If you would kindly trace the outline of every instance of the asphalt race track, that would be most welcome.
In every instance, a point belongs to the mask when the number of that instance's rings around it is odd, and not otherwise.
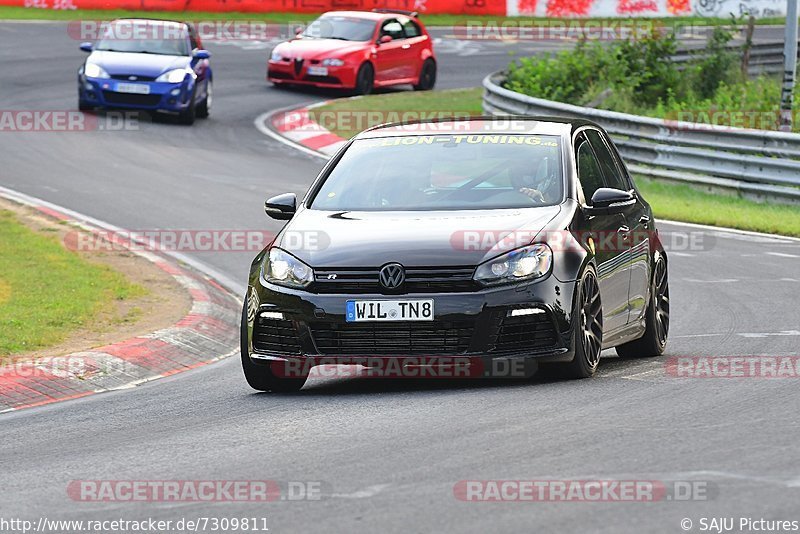
[[[313,379],[296,395],[256,394],[246,385],[237,358],[128,390],[2,415],[0,422],[0,517],[75,519],[218,517],[264,517],[271,532],[680,532],[682,518],[737,517],[800,520],[800,397],[797,379],[706,379],[669,377],[664,362],[675,356],[778,356],[799,354],[800,241],[663,225],[661,231],[694,232],[698,246],[671,252],[672,324],[667,355],[655,360],[619,361],[611,350],[593,380],[568,381],[540,378],[530,381],[385,381],[360,378]],[[139,131],[0,133],[0,184],[125,228],[280,229],[262,213],[265,197],[285,191],[303,193],[322,163],[266,137],[253,126],[253,119],[264,111],[332,97],[330,93],[292,92],[270,88],[263,79],[267,48],[208,43],[215,73],[215,98],[211,117],[189,128],[163,121],[142,121]],[[83,56],[61,24],[0,23],[0,95],[3,109],[76,109],[75,72]],[[320,501],[253,503],[88,503],[72,501],[65,490],[71,480],[236,480],[321,481],[325,490]],[[461,480],[588,479],[699,481],[711,488],[706,501],[519,503],[462,502],[454,497],[454,485]],[[439,88],[475,86],[486,73],[506,65],[508,48],[498,43],[444,43],[440,48]],[[236,282],[241,293],[252,253],[192,253],[194,257]]]

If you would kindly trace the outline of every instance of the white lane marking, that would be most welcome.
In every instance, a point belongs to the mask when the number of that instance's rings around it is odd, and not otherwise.
[[[792,254],[777,252],[766,252],[766,254],[774,256],[782,257],[787,258],[800,258],[800,256]]]
[[[768,337],[791,336],[800,336],[800,331],[796,330],[785,330],[779,332],[757,333],[738,333],[739,336],[749,338],[763,338]]]
[[[668,253],[670,256],[687,257],[695,257],[695,254],[673,251],[669,251]]]
[[[357,491],[349,493],[335,493],[330,496],[334,498],[359,499],[370,498],[382,492],[386,488],[390,487],[390,484],[376,484]]]

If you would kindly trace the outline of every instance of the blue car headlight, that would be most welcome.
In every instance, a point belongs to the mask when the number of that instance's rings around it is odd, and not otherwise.
[[[84,71],[83,72],[86,77],[97,78],[102,78],[106,79],[110,78],[107,72],[97,64],[87,62],[84,67]]]
[[[186,68],[182,68],[180,69],[174,69],[166,72],[159,76],[155,81],[157,82],[178,83],[183,81],[187,75],[195,76],[194,72],[190,69]]]
[[[535,244],[513,250],[483,263],[477,267],[473,279],[483,285],[494,285],[506,283],[512,283],[539,278],[548,274],[551,268],[553,260],[552,250],[545,244]]]
[[[296,288],[302,288],[307,286],[314,281],[314,273],[312,268],[300,260],[288,253],[278,248],[272,248],[264,258],[262,265],[262,276],[267,281],[279,285]]]

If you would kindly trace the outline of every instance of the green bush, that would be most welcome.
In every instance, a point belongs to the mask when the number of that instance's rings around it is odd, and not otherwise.
[[[706,48],[680,71],[672,59],[678,49],[675,34],[652,33],[642,38],[613,43],[580,43],[572,50],[560,52],[553,56],[521,58],[509,65],[504,86],[511,90],[536,97],[624,112],[672,119],[688,115],[696,121],[753,128],[777,129],[781,88],[779,79],[767,77],[745,80],[741,73],[738,51],[729,46],[735,27],[733,23],[730,27],[718,26],[711,31]],[[797,110],[800,93],[796,89],[794,101]],[[800,131],[799,121],[795,120],[795,129]]]

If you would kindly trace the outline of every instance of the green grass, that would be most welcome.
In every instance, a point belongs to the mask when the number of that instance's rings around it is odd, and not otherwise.
[[[74,331],[91,326],[96,314],[111,309],[115,300],[124,300],[145,294],[146,290],[140,286],[132,284],[121,274],[107,267],[92,263],[68,250],[55,237],[35,232],[22,224],[12,212],[0,209],[0,357],[37,350],[58,344]]]
[[[125,10],[116,9],[106,10],[58,10],[9,6],[0,6],[0,19],[15,20],[107,20],[115,18],[136,17],[210,21],[215,20],[237,20],[264,21],[278,23],[306,22],[315,19],[320,13],[298,13],[276,12],[256,13],[234,12],[165,11]],[[577,19],[534,17],[506,17],[502,16],[445,14],[421,14],[421,20],[428,26],[445,26],[460,25],[469,22],[489,22],[498,23],[519,22],[523,23],[553,21],[573,22]],[[710,25],[727,24],[727,18],[686,17],[636,18],[637,23],[651,21],[661,26]],[[785,19],[775,17],[756,20],[756,24],[782,24]],[[620,19],[594,18],[582,20],[619,22]]]
[[[738,197],[712,194],[700,191],[688,186],[659,182],[640,177],[635,180],[645,197],[652,206],[657,217],[673,220],[800,237],[800,209],[796,206],[760,203]],[[342,112],[342,125],[337,128],[335,124],[323,120],[325,126],[347,139],[358,132],[347,121],[359,116],[356,112],[364,112],[365,128],[384,121],[367,120],[371,117],[366,112],[383,112],[379,116],[388,116],[388,112],[417,111],[432,111],[481,114],[481,88],[416,93],[408,92],[369,96],[361,98],[340,100],[314,110],[320,118],[327,118],[322,112]]]
[[[703,224],[800,237],[800,208],[795,205],[769,204],[756,202],[733,196],[717,195],[699,191],[687,185],[674,185],[639,177],[635,180],[643,195],[652,206],[655,216],[665,219]]]
[[[415,92],[408,92],[373,95],[364,98],[342,99],[312,110],[310,115],[323,126],[344,138],[349,138],[366,128],[382,123],[410,119],[422,119],[452,116],[480,115],[482,111],[481,106],[481,88],[473,88],[419,93]],[[401,116],[406,113],[406,117]]]

